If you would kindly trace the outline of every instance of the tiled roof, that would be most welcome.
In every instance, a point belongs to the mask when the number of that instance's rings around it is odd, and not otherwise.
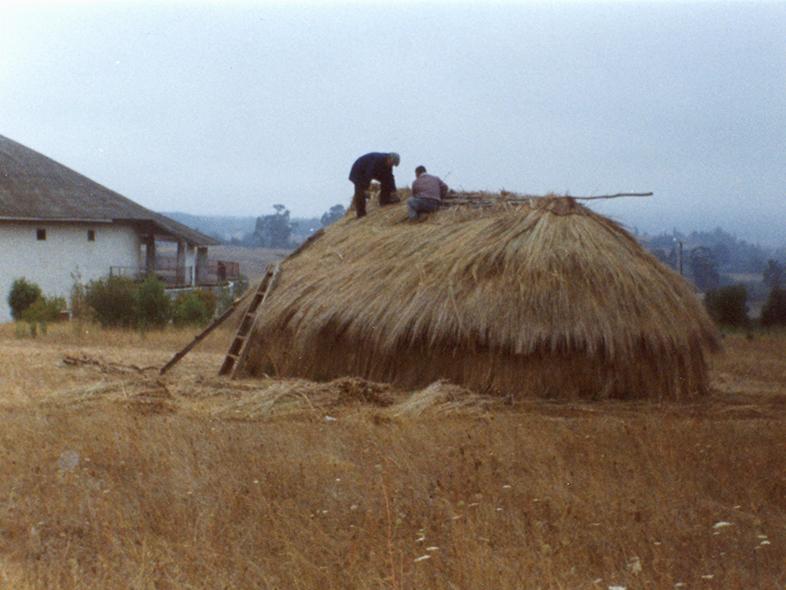
[[[41,154],[14,141],[0,135],[0,220],[17,220],[22,219],[76,221],[114,221],[151,222],[155,227],[157,235],[182,239],[193,245],[218,245],[218,241],[204,234],[148,209]]]

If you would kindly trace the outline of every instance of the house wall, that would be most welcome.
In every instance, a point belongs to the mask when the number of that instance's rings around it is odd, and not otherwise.
[[[0,222],[0,321],[11,321],[7,298],[14,279],[22,277],[39,285],[45,295],[68,297],[74,281],[71,273],[80,272],[82,283],[108,275],[111,266],[137,267],[144,262],[140,260],[140,238],[132,227],[115,224]],[[46,240],[37,240],[37,229],[46,229]],[[88,241],[88,230],[95,230],[95,241]]]

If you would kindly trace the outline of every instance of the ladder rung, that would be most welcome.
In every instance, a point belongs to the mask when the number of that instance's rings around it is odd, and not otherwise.
[[[273,265],[271,264],[244,314],[221,368],[219,374],[224,375],[228,374],[233,377],[244,355],[249,344],[249,336],[254,327],[259,312],[258,308],[265,300],[270,289],[274,284],[280,268],[279,264]]]

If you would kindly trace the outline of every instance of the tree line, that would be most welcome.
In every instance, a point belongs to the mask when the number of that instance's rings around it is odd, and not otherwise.
[[[280,249],[287,249],[296,247],[317,230],[336,222],[344,216],[346,212],[345,206],[338,204],[334,205],[319,218],[309,218],[297,220],[293,220],[287,207],[282,204],[275,204],[273,213],[257,217],[254,231],[245,235],[241,238],[236,238],[230,241],[231,245],[251,246]]]
[[[676,231],[655,236],[639,238],[643,245],[662,262],[680,272],[695,284],[698,290],[704,292],[744,281],[754,297],[758,299],[765,298],[776,282],[780,281],[786,267],[786,247],[770,250],[743,240],[719,228],[709,232],[700,232],[696,231],[686,234]],[[748,275],[744,280],[740,280],[740,275]]]

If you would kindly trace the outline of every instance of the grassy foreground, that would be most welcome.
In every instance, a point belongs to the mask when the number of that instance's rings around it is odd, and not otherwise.
[[[145,366],[162,364],[191,335],[183,331],[149,335],[96,331],[86,334],[58,326],[37,340],[15,338],[12,327],[0,329],[0,588],[367,588],[371,589],[458,588],[784,588],[786,579],[786,335],[726,338],[727,352],[714,362],[712,399],[697,404],[494,402],[448,386],[413,394],[354,380],[321,385],[296,380],[227,382],[214,377],[228,334],[217,334],[163,380]]]

